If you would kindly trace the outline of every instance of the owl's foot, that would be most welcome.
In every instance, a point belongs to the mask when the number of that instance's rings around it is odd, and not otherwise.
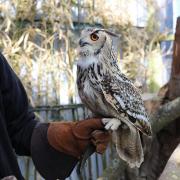
[[[118,129],[121,124],[121,121],[119,119],[113,118],[103,118],[102,121],[105,126],[105,129],[108,130],[113,130],[113,131]]]

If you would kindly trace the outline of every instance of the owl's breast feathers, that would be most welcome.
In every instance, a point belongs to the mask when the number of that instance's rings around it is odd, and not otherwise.
[[[93,63],[92,65],[85,69],[78,67],[78,75],[77,82],[80,96],[83,102],[87,105],[87,101],[96,102],[96,105],[102,106],[106,106],[106,114],[110,113],[108,109],[113,109],[117,119],[123,112],[128,117],[127,120],[143,133],[149,136],[152,134],[151,129],[150,123],[147,116],[143,101],[138,91],[134,86],[130,80],[126,78],[126,76],[119,72],[113,73],[109,73],[108,69],[107,69],[101,64],[96,63],[96,64]],[[98,102],[100,98],[93,98],[92,96],[93,92],[91,91],[96,91],[96,96],[98,96],[98,91],[101,96],[103,95],[103,104]],[[87,82],[90,86],[88,91],[84,86]],[[85,99],[81,97],[85,95]],[[114,112],[113,114],[108,114],[114,116]],[[92,105],[89,104],[88,107]]]
[[[102,116],[105,117],[106,113],[106,109],[105,105],[106,101],[103,94],[101,88],[100,90],[99,82],[95,74],[91,72],[93,68],[93,66],[88,68],[82,68],[79,66],[78,65],[77,74],[77,80],[78,92],[82,102],[95,114],[98,116]]]

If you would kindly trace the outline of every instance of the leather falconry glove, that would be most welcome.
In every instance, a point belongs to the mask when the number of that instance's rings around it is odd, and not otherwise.
[[[89,144],[93,144],[96,148],[96,152],[102,154],[106,149],[111,136],[109,132],[104,129],[104,126],[101,120],[102,119],[87,119],[89,120],[84,120],[76,122],[53,122],[49,124],[49,126],[47,134],[48,141],[50,145],[54,148],[59,151],[75,157],[79,159],[82,157],[85,152],[87,147]]]

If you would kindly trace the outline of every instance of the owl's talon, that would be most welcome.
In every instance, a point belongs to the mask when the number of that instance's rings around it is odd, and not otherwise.
[[[105,129],[108,130],[113,130],[113,131],[118,129],[121,124],[121,121],[119,119],[113,118],[103,118],[102,121],[105,126]]]
[[[112,118],[104,118],[103,117],[102,122],[105,126],[109,121],[111,121]]]

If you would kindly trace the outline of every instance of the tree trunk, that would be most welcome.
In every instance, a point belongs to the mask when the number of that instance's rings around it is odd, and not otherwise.
[[[178,17],[177,22],[176,28],[175,39],[173,49],[173,58],[172,67],[171,76],[170,80],[168,84],[168,91],[167,95],[166,95],[169,100],[175,99],[175,98],[180,96],[180,17]]]

